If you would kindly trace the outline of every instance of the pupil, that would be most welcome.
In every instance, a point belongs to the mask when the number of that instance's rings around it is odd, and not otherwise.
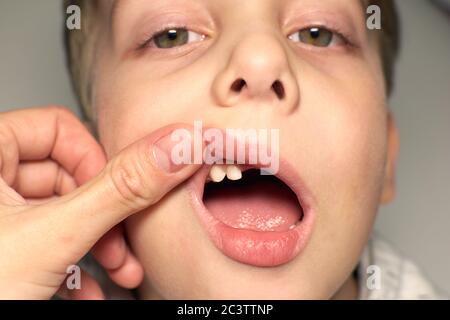
[[[312,38],[317,39],[320,35],[320,29],[318,28],[314,28],[310,29],[310,34]]]
[[[177,36],[177,30],[169,30],[168,33],[168,39],[174,41],[172,40],[176,40]]]

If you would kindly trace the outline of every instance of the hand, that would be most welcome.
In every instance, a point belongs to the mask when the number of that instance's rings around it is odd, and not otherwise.
[[[48,299],[58,292],[63,296],[74,298],[103,298],[102,293],[97,283],[86,273],[82,272],[82,290],[67,291],[64,286],[67,267],[76,263],[91,250],[102,266],[106,268],[111,278],[124,287],[136,286],[142,279],[142,268],[125,244],[119,224],[126,218],[158,202],[166,193],[189,177],[198,169],[198,165],[172,166],[169,159],[171,144],[168,136],[175,126],[163,128],[127,147],[106,164],[105,156],[101,148],[81,123],[67,110],[57,107],[19,110],[0,114],[0,299]]]

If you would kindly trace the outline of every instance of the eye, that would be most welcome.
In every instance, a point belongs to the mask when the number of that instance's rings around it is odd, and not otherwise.
[[[184,28],[175,28],[171,29],[168,29],[158,33],[153,36],[151,40],[151,43],[158,48],[164,49],[168,49],[176,47],[185,45],[192,42],[202,41],[205,37],[205,36],[192,31],[190,31]]]
[[[314,46],[319,47],[328,47],[334,44],[338,45],[346,43],[343,37],[325,28],[321,27],[310,27],[298,31],[288,36],[289,39],[295,42],[301,42],[305,44]]]

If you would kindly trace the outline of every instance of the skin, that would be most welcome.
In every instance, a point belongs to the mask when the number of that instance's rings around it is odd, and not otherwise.
[[[182,0],[142,2],[132,0],[120,3],[101,1],[99,23],[103,36],[97,43],[93,77],[93,101],[101,147],[74,115],[59,107],[36,108],[0,114],[0,231],[0,247],[4,258],[0,264],[0,298],[48,299],[57,292],[65,298],[103,298],[100,286],[87,273],[82,274],[82,290],[68,292],[63,284],[67,265],[75,263],[90,250],[114,282],[126,288],[139,287],[140,298],[224,298],[352,299],[358,296],[357,284],[350,275],[367,240],[379,205],[391,201],[394,195],[394,179],[398,140],[394,122],[385,104],[385,93],[376,39],[364,31],[364,20],[359,2],[323,1],[319,4],[305,0],[300,7],[295,1],[246,1],[245,6],[233,0],[219,2]],[[188,203],[185,182],[199,166],[177,167],[177,172],[168,172],[160,157],[149,151],[181,121],[203,120],[205,126],[243,128],[280,128],[280,152],[295,168],[313,194],[315,218],[313,234],[304,251],[290,263],[274,268],[258,268],[231,261],[213,246]],[[144,38],[168,23],[185,26],[206,36],[204,40],[167,50],[141,46]],[[323,48],[293,42],[287,35],[314,24],[325,24],[327,28],[340,30],[352,42],[333,41],[331,46]],[[279,98],[270,87],[276,80],[283,86],[285,97]],[[247,84],[241,91],[230,90],[236,79],[243,79]],[[127,234],[128,244],[123,241],[123,229]],[[233,10],[240,4],[242,11]]]
[[[104,297],[98,283],[85,272],[81,272],[81,289],[69,291],[65,279],[68,274],[74,275],[73,271],[67,271],[68,266],[75,264],[90,250],[112,279],[121,286],[131,288],[139,284],[142,278],[140,265],[124,244],[120,245],[121,233],[118,224],[131,215],[155,204],[168,192],[181,182],[192,175],[200,166],[196,165],[177,166],[175,170],[168,170],[165,153],[170,154],[171,146],[163,148],[161,142],[176,127],[170,126],[157,130],[137,141],[118,154],[107,163],[102,148],[78,119],[72,113],[61,107],[51,106],[0,113],[0,229],[0,248],[3,258],[0,262],[0,299],[49,299],[56,293],[61,297],[75,299],[99,299]]]
[[[93,102],[99,137],[109,159],[125,146],[154,130],[170,123],[203,121],[204,125],[221,128],[280,128],[280,154],[293,165],[315,197],[315,223],[313,233],[304,251],[288,264],[273,268],[258,268],[236,262],[223,255],[208,239],[188,201],[186,186],[182,185],[168,194],[159,204],[127,219],[125,227],[129,243],[145,271],[145,278],[139,290],[141,298],[275,298],[302,299],[355,298],[357,294],[356,284],[351,276],[371,231],[379,205],[390,201],[394,194],[394,179],[398,140],[394,122],[388,111],[377,39],[365,29],[363,10],[359,1],[298,1],[252,0],[208,1],[204,0],[142,1],[101,2],[98,22],[102,36],[96,48],[95,73],[93,80]],[[160,49],[150,46],[139,50],[139,44],[168,23],[170,27],[182,26],[206,36],[205,40],[197,41],[172,49]],[[336,28],[350,38],[353,46],[339,44],[321,48],[289,40],[288,35],[299,29],[320,23],[332,30]],[[278,99],[271,89],[271,83],[280,80],[287,94],[284,99]],[[242,77],[248,85],[238,93],[231,90],[232,82]]]

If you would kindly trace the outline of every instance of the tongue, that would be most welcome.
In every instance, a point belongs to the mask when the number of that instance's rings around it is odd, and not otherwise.
[[[203,200],[210,213],[224,223],[235,228],[259,231],[286,231],[302,218],[302,209],[293,191],[286,185],[274,176],[253,176],[244,178],[237,182],[228,181],[221,183],[207,184]]]

